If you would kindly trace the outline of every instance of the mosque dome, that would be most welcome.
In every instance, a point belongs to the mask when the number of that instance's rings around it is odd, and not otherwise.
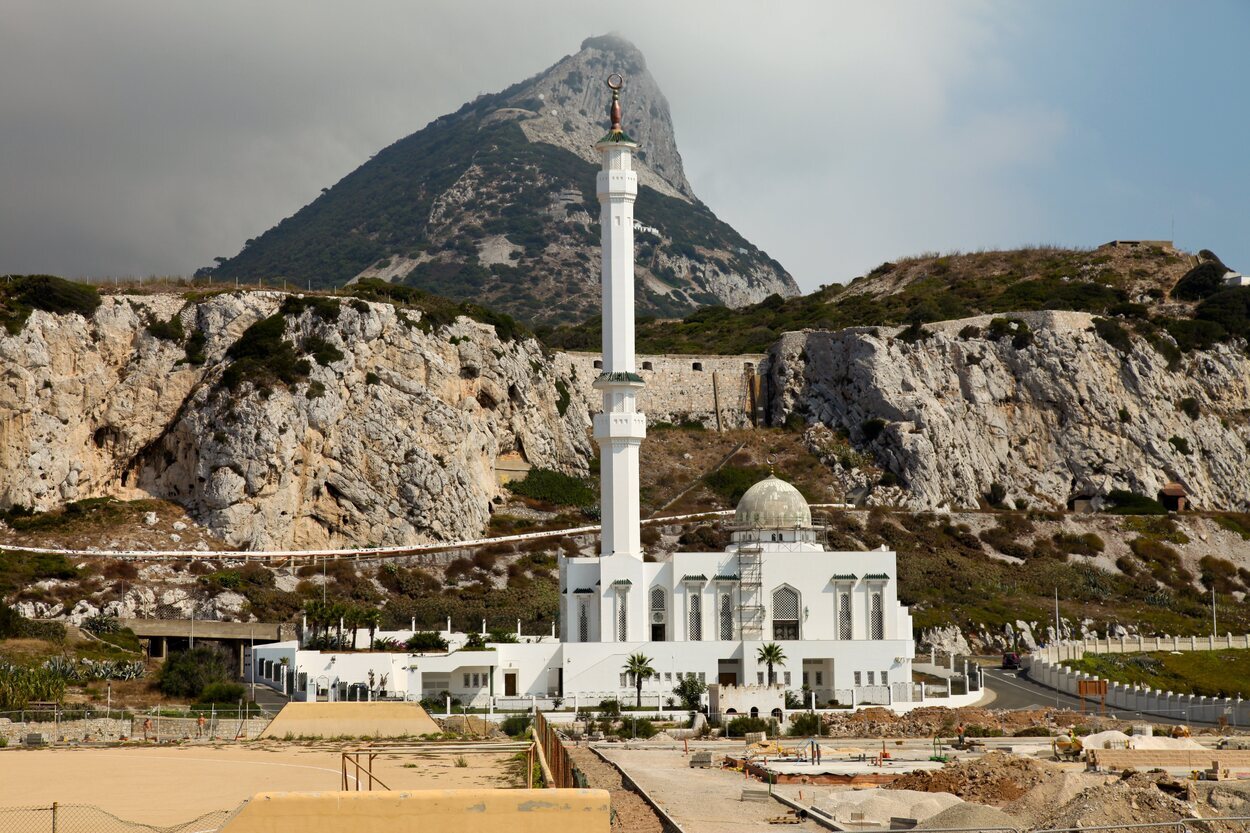
[[[735,526],[779,529],[808,528],[813,525],[810,509],[802,494],[792,485],[771,475],[750,487],[738,503],[735,514]]]

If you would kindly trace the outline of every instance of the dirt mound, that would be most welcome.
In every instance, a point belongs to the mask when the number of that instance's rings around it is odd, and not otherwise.
[[[1123,780],[1086,789],[1042,821],[1041,826],[1049,828],[1062,827],[1127,824],[1174,821],[1198,817],[1190,804],[1163,791],[1160,783],[1146,775],[1134,775]]]
[[[979,830],[998,828],[1017,828],[1021,825],[1016,818],[997,808],[971,803],[962,803],[953,806],[931,817],[915,829],[932,829],[961,828]]]
[[[884,788],[948,793],[979,804],[1002,805],[1020,798],[1037,786],[1057,774],[1059,770],[1032,759],[995,751],[975,760],[949,764],[937,771],[914,771],[895,780]]]
[[[957,726],[962,723],[966,727],[985,730],[989,733],[1013,736],[1020,732],[1029,732],[1044,736],[1049,726],[1063,728],[1082,724],[1095,729],[1126,729],[1131,725],[1127,722],[1081,715],[1067,709],[995,710],[972,707],[953,709],[941,707],[922,707],[900,716],[882,708],[871,707],[862,709],[852,714],[827,716],[825,720],[826,734],[832,737],[859,737],[884,738],[954,736]]]
[[[1019,798],[1006,805],[1004,809],[1028,823],[1035,826],[1043,819],[1090,787],[1099,786],[1106,782],[1105,776],[1072,771],[1058,772],[1043,781]]]

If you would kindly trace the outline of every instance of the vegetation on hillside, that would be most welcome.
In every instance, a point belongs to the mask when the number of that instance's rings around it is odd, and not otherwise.
[[[644,318],[638,321],[637,346],[641,353],[707,353],[734,354],[766,351],[783,332],[807,329],[832,330],[858,326],[913,325],[912,340],[924,337],[923,323],[1014,311],[1066,310],[1092,313],[1102,317],[1097,332],[1119,349],[1128,349],[1128,331],[1136,331],[1168,358],[1235,337],[1250,338],[1250,287],[1229,288],[1208,278],[1222,268],[1208,251],[1199,265],[1187,273],[1181,256],[1161,249],[1144,249],[1126,254],[1107,247],[1093,251],[1050,248],[921,257],[886,263],[846,285],[833,284],[805,296],[784,299],[776,295],[744,308],[706,307],[675,321]],[[602,322],[596,317],[580,324],[539,331],[546,344],[562,349],[598,350]]]
[[[1210,697],[1240,696],[1250,692],[1250,649],[1220,651],[1164,652],[1098,655],[1089,653],[1079,660],[1070,660],[1062,663],[1071,669],[1121,683],[1146,686],[1159,690]]]
[[[56,314],[78,314],[89,319],[101,302],[98,292],[94,287],[47,275],[25,275],[21,276],[7,276],[0,284],[0,323],[11,336],[20,333],[32,311],[40,310]]]

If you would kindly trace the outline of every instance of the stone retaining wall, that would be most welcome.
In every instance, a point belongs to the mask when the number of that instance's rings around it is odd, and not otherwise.
[[[139,715],[132,718],[100,718],[69,720],[27,721],[0,718],[0,736],[11,746],[20,745],[29,734],[41,734],[48,743],[72,743],[117,741],[124,738],[143,740],[143,725],[146,715]],[[253,718],[244,721],[237,718],[220,716],[206,722],[205,733],[207,737],[232,740],[241,734],[244,739],[258,738],[271,721],[269,717]],[[152,727],[148,737],[153,740],[178,740],[197,737],[197,718],[151,717]]]
[[[743,354],[733,356],[711,355],[638,355],[637,372],[646,383],[637,396],[638,409],[647,415],[650,422],[668,422],[697,421],[709,428],[717,428],[717,414],[722,428],[738,428],[752,426],[757,408],[762,417],[765,392],[762,386],[766,377],[760,370],[767,357],[763,354]],[[599,353],[569,352],[556,355],[556,365],[560,376],[571,379],[582,391],[592,413],[601,410],[602,395],[591,386],[603,369],[594,365],[602,359]]]

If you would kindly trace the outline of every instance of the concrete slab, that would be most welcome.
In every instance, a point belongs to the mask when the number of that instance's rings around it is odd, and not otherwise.
[[[292,702],[285,705],[260,737],[267,738],[373,738],[417,737],[441,732],[441,728],[419,704],[406,702],[338,702],[316,703]]]

